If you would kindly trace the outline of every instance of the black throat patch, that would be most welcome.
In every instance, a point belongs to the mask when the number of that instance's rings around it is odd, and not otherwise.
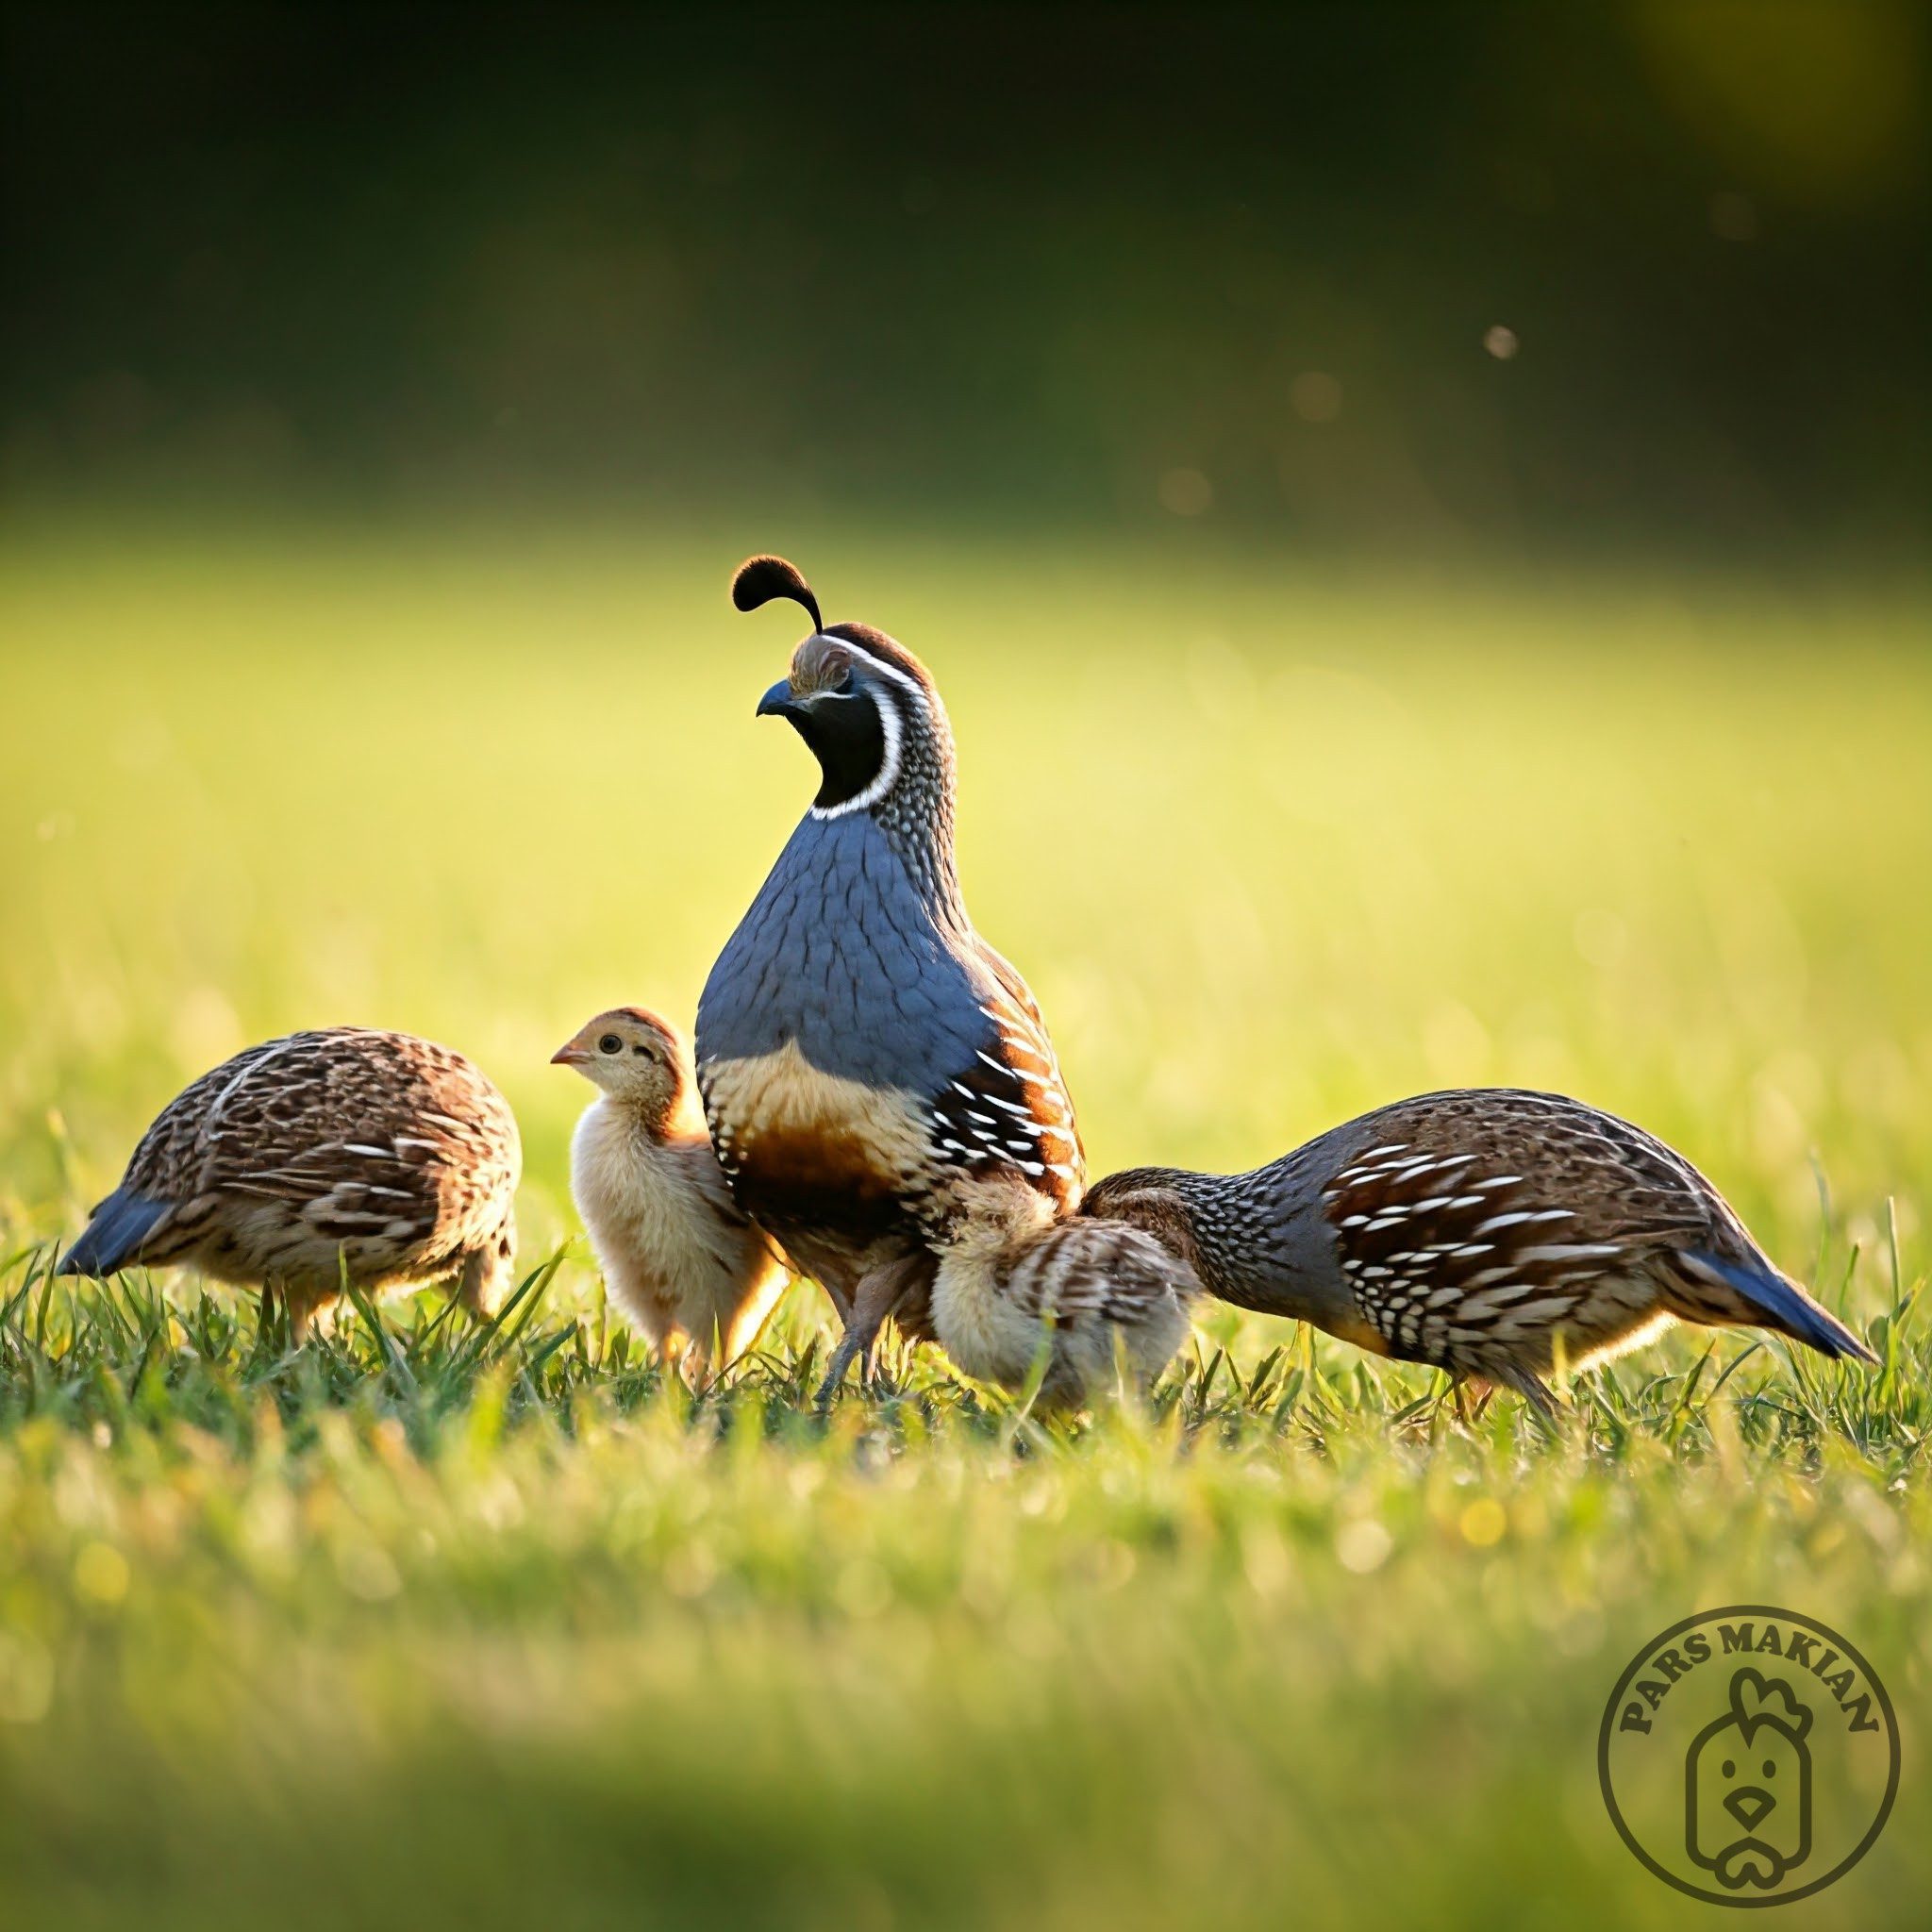
[[[816,809],[828,809],[846,804],[862,793],[879,775],[886,758],[886,739],[877,699],[868,691],[826,693],[792,712],[791,722],[820,764],[823,783],[813,802]]]

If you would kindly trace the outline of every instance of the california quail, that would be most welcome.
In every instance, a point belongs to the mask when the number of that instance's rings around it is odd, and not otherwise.
[[[1208,1291],[1243,1307],[1306,1321],[1370,1351],[1516,1390],[1547,1412],[1554,1403],[1542,1377],[1640,1345],[1674,1319],[1700,1324],[1766,1326],[1829,1356],[1875,1360],[1868,1347],[1770,1261],[1715,1190],[1681,1157],[1643,1130],[1569,1098],[1514,1090],[1466,1090],[1406,1099],[1335,1128],[1271,1165],[1234,1176],[1145,1168],[1107,1176],[1088,1192],[1081,1211],[1093,1218],[1126,1221],[1157,1235],[1192,1264]]]
[[[1059,1407],[1109,1389],[1123,1375],[1141,1388],[1155,1379],[1189,1333],[1189,1307],[1200,1288],[1191,1267],[1156,1238],[1129,1225],[1084,1218],[1057,1220],[1046,1199],[1014,1182],[976,1189],[951,1218],[936,1250],[939,1264],[931,1293],[931,1321],[939,1341],[957,1367],[974,1376],[1017,1388],[1027,1379],[1043,1342],[1049,1350],[1038,1400]]]
[[[475,1064],[446,1047],[405,1034],[342,1026],[296,1033],[249,1048],[196,1080],[165,1108],[140,1141],[119,1187],[94,1208],[90,1224],[59,1266],[61,1274],[106,1276],[129,1266],[192,1265],[210,1276],[283,1295],[294,1339],[302,1340],[313,1310],[338,1296],[344,1277],[359,1289],[449,1278],[466,1308],[487,1313],[508,1277],[515,1241],[513,1197],[522,1168],[518,1129],[507,1102]]]
[[[961,895],[954,854],[955,755],[947,714],[926,669],[898,642],[863,624],[824,625],[812,591],[789,562],[757,557],[738,570],[732,598],[741,610],[784,596],[804,606],[814,626],[757,710],[788,719],[815,755],[823,778],[814,800],[712,970],[697,1009],[697,1073],[715,1149],[740,1204],[827,1289],[844,1318],[864,1276],[915,1257],[958,1186],[1014,1176],[1059,1213],[1078,1203],[1085,1165],[1073,1111],[1039,1008],[1017,972],[975,934]],[[919,1335],[920,1268],[881,1275],[909,1289],[901,1325]]]
[[[672,1026],[651,1012],[627,1006],[597,1015],[552,1058],[555,1063],[574,1067],[601,1091],[579,1122],[572,1142],[572,1191],[613,1299],[659,1352],[729,1364],[754,1341],[789,1278],[781,1257],[735,1204],[706,1131],[682,1040]]]

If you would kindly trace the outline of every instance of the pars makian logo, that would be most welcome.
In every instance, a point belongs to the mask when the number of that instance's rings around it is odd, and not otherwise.
[[[1694,1896],[1718,1904],[1762,1907],[1809,1895],[1844,1874],[1877,1839],[1895,1798],[1900,1761],[1899,1737],[1890,1696],[1863,1656],[1845,1639],[1810,1618],[1766,1605],[1710,1610],[1665,1630],[1634,1658],[1609,1697],[1599,1736],[1599,1776],[1609,1815],[1631,1850],[1657,1877]]]

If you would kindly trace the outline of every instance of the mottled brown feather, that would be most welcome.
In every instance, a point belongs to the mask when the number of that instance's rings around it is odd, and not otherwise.
[[[312,1307],[338,1292],[341,1268],[358,1287],[458,1274],[466,1299],[485,1304],[506,1270],[514,1240],[512,1199],[522,1167],[516,1121],[500,1093],[471,1061],[437,1043],[400,1033],[345,1027],[300,1032],[251,1047],[192,1083],[154,1122],[130,1158],[121,1188],[167,1208],[134,1257],[142,1264],[194,1263],[218,1278],[267,1284],[287,1291],[291,1307]]]

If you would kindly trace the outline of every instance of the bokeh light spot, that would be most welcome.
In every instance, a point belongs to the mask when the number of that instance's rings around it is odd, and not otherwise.
[[[1290,402],[1297,416],[1312,425],[1332,422],[1341,414],[1342,404],[1342,390],[1340,381],[1330,374],[1311,369],[1297,375],[1290,386]]]
[[[1472,1502],[1460,1512],[1459,1528],[1463,1538],[1471,1546],[1481,1548],[1493,1546],[1501,1541],[1507,1529],[1507,1517],[1503,1506],[1493,1498],[1482,1497]]]
[[[1162,507],[1174,515],[1191,518],[1207,514],[1214,506],[1213,485],[1202,471],[1190,467],[1174,467],[1162,473],[1158,487],[1158,499]]]

